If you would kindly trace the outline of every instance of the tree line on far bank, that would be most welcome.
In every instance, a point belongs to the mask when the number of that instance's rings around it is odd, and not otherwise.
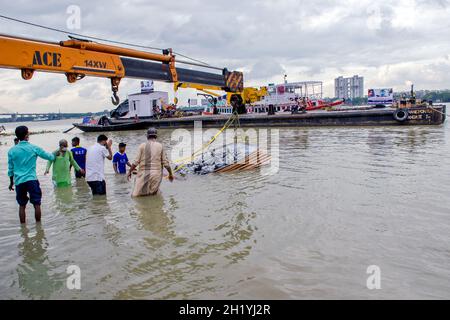
[[[431,100],[434,102],[444,102],[442,103],[450,102],[450,90],[444,90],[446,91],[432,92],[428,92],[420,99],[427,100]]]

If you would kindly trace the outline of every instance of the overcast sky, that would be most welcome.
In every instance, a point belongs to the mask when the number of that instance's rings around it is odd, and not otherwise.
[[[407,0],[385,1],[347,0],[338,1],[326,0],[279,0],[275,1],[239,0],[218,1],[214,0],[152,1],[146,0],[114,1],[74,0],[10,1],[0,0],[0,14],[61,29],[68,30],[68,6],[75,5],[81,9],[81,28],[72,32],[116,40],[163,48],[170,47],[179,52],[215,65],[244,71],[245,85],[265,85],[270,82],[281,83],[286,72],[289,81],[312,80],[324,80],[324,96],[334,96],[333,79],[339,75],[350,76],[357,74],[365,76],[365,87],[392,87],[396,90],[406,90],[411,82],[419,89],[450,89],[450,0]],[[91,78],[69,85],[63,75],[37,73],[30,82],[22,80],[18,70],[0,70],[0,111],[97,111],[111,108],[109,81],[101,78]],[[64,40],[65,35],[39,29],[0,19],[0,33],[29,36],[49,40]],[[127,94],[139,91],[139,80],[123,79],[119,93],[124,100]],[[195,94],[187,90],[179,93],[182,102]],[[172,86],[157,83],[156,89],[169,90]]]

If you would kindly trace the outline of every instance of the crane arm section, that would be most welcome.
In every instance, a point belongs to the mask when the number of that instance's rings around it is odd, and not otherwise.
[[[23,78],[27,80],[31,78],[35,70],[39,71],[72,74],[82,74],[91,76],[106,77],[117,77],[121,78],[125,76],[125,71],[123,65],[119,56],[105,53],[85,50],[79,50],[72,48],[63,47],[55,43],[41,41],[25,40],[25,39],[0,36],[0,66],[4,68],[21,69]],[[28,71],[24,77],[24,70]]]
[[[162,54],[153,53],[77,39],[62,41],[58,43],[31,39],[0,35],[0,68],[20,69],[24,80],[31,79],[35,71],[61,73],[66,75],[68,82],[72,83],[87,76],[110,78],[114,96],[113,103],[119,104],[117,93],[120,81],[124,77],[154,80],[175,83],[181,82],[196,86],[204,86],[209,89],[218,90],[239,94],[243,91],[243,73],[236,71],[229,71],[223,68],[221,73],[215,73],[176,67],[176,61],[171,49],[163,50]]]

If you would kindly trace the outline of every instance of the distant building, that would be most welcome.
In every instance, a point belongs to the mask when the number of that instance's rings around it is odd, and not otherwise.
[[[359,98],[364,97],[364,78],[357,75],[351,77],[345,78],[341,76],[335,79],[335,97],[342,99],[346,99]]]

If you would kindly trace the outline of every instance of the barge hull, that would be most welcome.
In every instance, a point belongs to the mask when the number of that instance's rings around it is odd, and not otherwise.
[[[445,120],[446,108],[444,104],[439,106],[427,107],[417,107],[409,109],[407,119],[403,121],[399,121],[394,118],[394,113],[397,109],[380,109],[359,111],[329,111],[311,112],[303,114],[278,114],[274,115],[260,114],[255,114],[239,115],[240,127],[300,127],[323,126],[386,126],[439,125],[443,124]],[[150,127],[163,128],[193,128],[196,121],[201,121],[202,127],[207,128],[221,128],[226,122],[230,115],[213,115],[209,116],[193,116],[181,118],[171,118],[142,120],[135,122],[120,120],[113,121],[110,125],[101,126],[99,125],[79,124],[75,123],[74,126],[85,132],[121,131],[128,130],[142,130]]]

